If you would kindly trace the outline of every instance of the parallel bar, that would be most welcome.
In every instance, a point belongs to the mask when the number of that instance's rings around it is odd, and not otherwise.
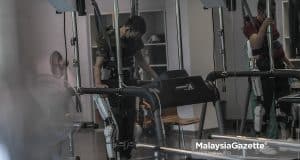
[[[80,88],[81,86],[81,82],[80,65],[79,52],[78,35],[77,22],[77,18],[76,11],[74,11],[72,12],[72,16],[73,22],[72,20],[73,33],[74,47],[74,55],[75,59],[74,61],[76,68],[76,85],[77,85],[76,87]]]
[[[166,146],[166,139],[165,134],[164,125],[161,118],[160,111],[161,110],[157,109],[154,112],[154,117],[155,129],[157,141],[159,146]]]
[[[202,139],[202,137],[204,126],[206,114],[207,107],[207,103],[203,103],[202,107],[201,108],[200,122],[199,122],[198,137],[200,139]]]
[[[242,118],[240,128],[240,134],[242,135],[244,131],[246,124],[246,123],[248,112],[250,96],[252,88],[251,85],[251,81],[248,77],[248,85],[246,98],[244,110],[241,112],[243,112],[242,114]]]
[[[150,149],[159,150],[165,152],[175,153],[177,154],[188,155],[186,154],[193,156],[200,156],[204,158],[213,158],[220,159],[235,160],[239,160],[239,159],[231,157],[224,155],[209,153],[197,152],[186,150],[179,149],[166,147],[160,147],[152,145],[144,144],[136,144],[136,147],[139,148],[146,148]]]
[[[158,101],[152,92],[145,88],[137,87],[128,87],[124,88],[78,88],[76,92],[80,94],[113,94],[125,96],[133,96],[147,99],[150,102],[151,106],[155,107],[159,105]],[[154,117],[156,136],[157,136],[158,144],[161,146],[166,146],[166,142],[165,133],[164,127],[161,119],[160,110],[157,108],[153,108],[154,112]]]
[[[184,69],[183,51],[182,46],[182,36],[181,19],[180,2],[180,0],[176,0],[176,20],[177,28],[176,26],[177,32],[177,36],[178,52],[179,64],[179,68],[180,70]]]
[[[218,126],[220,134],[223,135],[224,133],[224,122],[223,111],[222,113],[223,109],[221,108],[222,106],[221,107],[221,102],[219,99],[215,104],[215,108],[217,116]]]
[[[224,73],[223,71],[214,71],[209,73],[206,79],[208,81],[214,81],[218,79],[233,77],[281,77],[296,78],[300,80],[300,70],[277,70],[277,69],[273,71],[234,71]]]
[[[116,42],[117,61],[118,74],[118,78],[119,88],[122,88],[123,86],[123,81],[122,60],[122,56],[120,42],[120,38],[119,21],[119,5],[118,0],[114,0],[114,22]]]
[[[273,52],[273,48],[272,39],[273,41],[272,37],[273,39],[272,32],[272,27],[273,26],[269,25],[267,31],[268,44],[269,50],[270,67],[270,71],[273,71],[275,69],[274,65]],[[272,15],[271,10],[271,0],[267,0],[267,6],[266,4],[267,10],[267,16],[268,18],[272,18],[271,15],[272,17],[271,13]]]
[[[223,11],[222,7],[219,7],[219,26],[220,24],[219,28],[220,26],[219,34],[221,45],[220,53],[222,57],[223,65],[222,63],[223,67],[223,72],[226,72],[227,71],[226,56],[225,45],[224,30],[223,15]]]
[[[293,143],[285,141],[275,140],[271,139],[259,138],[254,138],[242,136],[231,136],[215,135],[211,135],[210,137],[214,139],[223,139],[236,140],[252,142],[265,143],[273,145],[279,145],[277,146],[287,147],[300,148],[300,144],[298,143]]]

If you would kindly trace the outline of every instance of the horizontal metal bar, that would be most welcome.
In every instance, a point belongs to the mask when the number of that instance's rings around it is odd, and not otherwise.
[[[283,77],[292,78],[296,78],[300,80],[300,70],[290,69],[281,69],[279,70],[277,69],[273,71],[229,71],[231,72],[216,71],[210,72],[207,77],[206,80],[210,81],[214,81],[218,79],[234,77]]]
[[[285,147],[287,147],[300,148],[300,144],[298,143],[287,142],[285,141],[277,140],[262,138],[256,138],[241,136],[231,136],[215,135],[211,135],[210,137],[214,139],[222,139],[237,140],[251,142],[265,143],[269,144],[274,145]]]
[[[160,147],[152,145],[146,144],[136,144],[136,147],[139,148],[145,148],[159,150],[165,152],[175,153],[179,154],[196,156],[200,156],[204,158],[213,158],[220,159],[235,160],[239,160],[239,159],[223,155],[216,154],[210,153],[197,152],[186,150],[179,149],[166,147]]]

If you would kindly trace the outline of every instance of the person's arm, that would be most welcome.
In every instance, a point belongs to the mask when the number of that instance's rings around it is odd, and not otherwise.
[[[272,19],[270,18],[266,18],[263,23],[259,29],[258,33],[255,33],[250,36],[249,39],[252,49],[260,49],[262,46],[264,42],[266,34],[267,29],[269,25],[274,23]]]
[[[154,71],[146,61],[140,51],[135,55],[136,62],[144,71],[152,77],[152,78],[157,79],[158,77],[157,73]]]

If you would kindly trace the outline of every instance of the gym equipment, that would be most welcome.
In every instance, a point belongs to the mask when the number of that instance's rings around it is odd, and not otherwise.
[[[150,102],[151,106],[159,106],[159,104],[157,98],[150,89],[138,87],[127,87],[123,88],[77,88],[76,92],[79,94],[113,94],[123,96],[133,96],[142,98],[146,99]],[[157,139],[157,144],[160,146],[164,146],[166,145],[162,123],[160,117],[160,113],[158,109],[156,108],[157,109],[153,109],[153,112],[155,124],[155,128]],[[105,112],[107,113],[111,113],[109,108],[108,103],[105,102],[101,100],[99,104],[105,104],[105,106],[101,106],[100,108],[102,111],[104,118],[106,118]],[[115,128],[115,130],[118,130],[117,125],[114,121],[107,121],[110,122]],[[113,132],[113,127],[111,131],[107,133],[107,137],[111,136],[108,134]]]
[[[278,101],[278,102],[282,102],[295,103],[300,103],[300,93],[296,93],[294,94],[293,94],[279,98]]]
[[[300,80],[300,70],[295,70],[283,69],[281,70],[277,69],[273,71],[237,71],[227,72],[225,73],[221,71],[216,71],[210,72],[207,76],[206,81],[212,83],[218,79],[234,77],[280,77],[295,78]],[[203,104],[202,110],[201,111],[199,128],[198,135],[201,140],[204,124],[206,114],[207,104]],[[222,114],[220,110],[216,110],[217,114],[219,118],[222,117]],[[247,114],[247,107],[245,107],[243,113],[245,113],[243,119],[245,119],[245,117]],[[241,125],[241,127],[246,125],[243,122]],[[219,120],[222,121],[222,120],[223,119]]]
[[[269,53],[270,65],[270,69],[272,72],[275,68],[274,66],[273,51],[273,44],[272,40],[273,41],[272,27],[273,26],[269,25],[267,31],[267,37],[268,41]],[[267,4],[266,2],[267,12],[267,16],[268,18],[272,18],[271,7],[272,3],[271,5],[271,0],[266,0]]]
[[[218,100],[219,99],[219,95],[215,86],[209,83],[204,82],[204,81],[201,76],[193,76],[191,77],[186,77],[174,78],[166,80],[162,80],[159,82],[159,86],[160,85],[158,89],[160,90],[159,94],[161,106],[163,107],[178,106],[208,102],[213,102]]]
[[[175,0],[176,16],[176,21],[177,37],[178,53],[179,65],[179,69],[182,70],[184,69],[184,61],[183,57],[182,40],[182,36],[181,19],[181,15],[180,4],[180,0]]]
[[[220,43],[221,45],[220,49],[220,53],[222,56],[222,63],[223,71],[226,72],[227,70],[226,58],[225,45],[224,29],[223,14],[223,7],[224,7],[228,6],[228,8],[232,8],[231,7],[225,4],[234,4],[234,2],[230,0],[226,0],[226,3],[225,0],[201,0],[205,8],[218,8],[219,22],[219,26],[218,35],[220,39]],[[234,8],[233,6],[232,7],[233,8]]]
[[[114,0],[114,26],[115,30],[116,44],[117,63],[118,77],[119,88],[122,88],[124,83],[123,78],[122,61],[120,41],[120,37],[119,22],[119,7],[118,0]]]

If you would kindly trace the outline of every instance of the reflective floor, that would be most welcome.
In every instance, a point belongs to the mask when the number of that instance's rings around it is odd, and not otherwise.
[[[75,154],[80,156],[81,160],[105,160],[106,158],[104,142],[103,132],[96,132],[92,130],[82,130],[75,135]],[[296,159],[300,156],[299,151],[295,150],[292,151],[286,148],[275,147],[271,146],[278,152],[274,155],[267,155],[257,151],[253,152],[247,152],[247,156],[251,154],[252,159],[263,159],[267,158],[272,159],[278,159],[289,160]],[[150,150],[141,149],[133,150],[133,158],[131,158],[135,160],[142,159],[148,159],[153,160],[153,152]],[[178,148],[178,135],[175,130],[167,136],[167,146],[170,147]],[[185,145],[187,149],[191,149],[192,147],[191,143],[195,136],[191,133],[185,134]],[[144,143],[153,144],[156,138],[143,136],[140,141]],[[168,154],[168,160],[179,160],[184,159],[184,156],[180,156],[172,154]],[[234,153],[238,159],[251,159],[250,157],[246,158],[241,157],[244,152],[241,151]]]
[[[97,132],[90,130],[81,130],[80,132],[76,134],[74,138],[75,140],[75,154],[80,156],[81,160],[102,160],[106,159],[105,152],[106,152],[104,140],[103,132]],[[153,153],[151,150],[139,149],[138,149],[133,151],[133,155],[132,159],[138,160],[139,159],[153,159]],[[167,146],[170,147],[174,147],[178,148],[178,137],[177,133],[172,135],[167,136]],[[143,136],[140,141],[144,143],[153,144],[154,141],[155,143],[155,138],[153,137]],[[191,148],[187,145],[191,143],[191,140],[194,136],[190,134],[186,134],[188,135],[185,135],[185,139],[187,148]],[[185,157],[170,154],[169,156],[168,154],[169,159],[176,160],[182,159]]]

